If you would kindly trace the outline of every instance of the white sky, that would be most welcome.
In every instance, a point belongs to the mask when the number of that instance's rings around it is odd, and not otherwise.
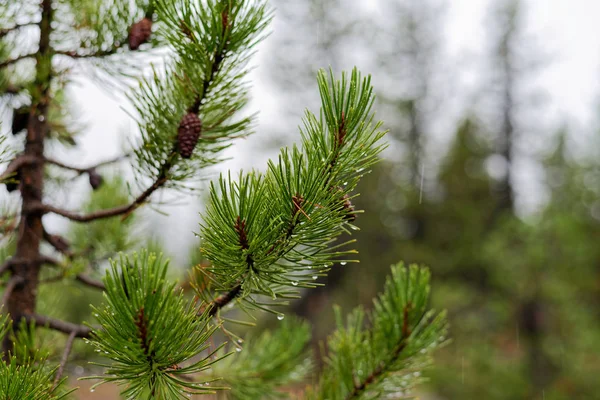
[[[597,77],[600,71],[600,28],[597,23],[600,12],[600,0],[524,0],[527,10],[527,32],[550,58],[551,64],[538,77],[538,85],[548,94],[548,102],[542,117],[545,123],[552,125],[567,119],[572,126],[580,128],[574,135],[583,135],[596,117],[594,103],[597,99],[599,86]],[[71,163],[84,165],[116,155],[128,131],[133,131],[134,127],[115,99],[85,80],[79,80],[80,85],[73,90],[77,108],[89,128],[82,142],[85,151],[68,155]],[[462,73],[458,81],[465,86],[476,83],[474,70],[479,66],[484,49],[486,14],[489,6],[495,0],[451,0],[445,34],[448,55]],[[269,73],[261,67],[261,60],[269,55],[262,52],[256,60],[258,67],[253,74],[255,86],[253,108],[260,111],[258,133],[251,139],[237,142],[228,155],[235,158],[220,168],[248,169],[254,160],[262,163],[256,167],[262,168],[264,158],[256,158],[255,145],[269,139],[261,133],[261,127],[277,117],[277,98],[259,78]],[[198,210],[197,200],[190,198],[188,207],[167,207],[170,217],[158,217],[151,223],[162,236],[170,238],[172,250],[180,252],[195,239],[189,231],[197,231],[199,218],[190,216],[191,210]],[[288,128],[287,132],[295,132],[299,121],[293,121]],[[270,51],[268,42],[261,45],[259,51]],[[81,184],[81,190],[88,190],[87,185]],[[179,223],[166,223],[165,218]],[[59,219],[53,218],[54,223],[60,224]],[[76,206],[72,203],[63,206]]]

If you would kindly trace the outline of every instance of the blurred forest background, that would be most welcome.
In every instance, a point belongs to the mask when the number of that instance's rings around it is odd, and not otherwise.
[[[527,1],[491,0],[478,38],[484,49],[477,75],[464,78],[461,72],[470,59],[448,59],[443,28],[450,7],[442,0],[380,0],[365,8],[355,0],[273,0],[276,11],[272,35],[261,57],[260,78],[276,96],[262,103],[279,105],[278,118],[263,122],[273,114],[263,109],[260,139],[251,142],[253,165],[260,169],[278,147],[298,140],[295,129],[304,107],[317,105],[316,70],[331,65],[335,72],[356,65],[373,76],[378,95],[377,113],[390,131],[385,158],[363,182],[353,203],[365,213],[358,214],[356,238],[361,262],[334,266],[323,288],[308,291],[291,309],[314,324],[315,348],[333,327],[331,304],[338,303],[346,310],[358,304],[367,304],[382,286],[390,264],[400,261],[429,265],[433,273],[433,307],[449,311],[452,342],[437,355],[423,399],[594,399],[600,391],[600,138],[597,127],[573,125],[545,104],[545,93],[535,82],[553,61],[527,29]],[[155,250],[163,247],[152,231],[176,232],[177,240],[188,244],[199,219],[172,206],[170,216],[157,219],[104,222],[71,229],[68,234],[76,250],[78,237],[96,237],[95,258],[100,260],[149,241]],[[57,297],[51,285],[42,288],[43,310],[76,322],[89,316],[87,305],[100,297],[99,293],[77,289],[80,301],[72,301],[72,289],[61,283],[67,296]],[[92,194],[89,207],[106,207],[127,200],[113,194],[126,191],[122,179],[107,179],[108,185]],[[190,250],[174,254],[174,265],[188,265],[199,261],[195,242]],[[60,315],[55,311],[68,303],[71,308]],[[81,360],[89,349],[79,344]]]
[[[600,313],[600,136],[597,127],[579,130],[559,121],[546,104],[544,91],[534,83],[553,61],[528,31],[527,1],[497,0],[489,3],[481,33],[485,51],[475,89],[462,87],[459,77],[466,60],[447,60],[443,32],[448,4],[440,0],[381,0],[367,18],[344,0],[314,0],[303,2],[277,1],[279,23],[289,28],[274,37],[274,58],[269,71],[273,84],[279,87],[292,116],[314,97],[311,82],[316,67],[329,64],[336,69],[358,62],[373,75],[379,99],[378,109],[389,130],[390,148],[381,164],[361,184],[355,205],[366,212],[357,216],[359,263],[333,268],[322,289],[310,291],[294,307],[295,312],[314,321],[317,339],[333,328],[329,311],[332,302],[348,307],[367,302],[382,284],[387,266],[398,260],[426,264],[432,269],[434,307],[449,310],[452,343],[438,354],[427,392],[436,399],[593,399],[600,390]]]

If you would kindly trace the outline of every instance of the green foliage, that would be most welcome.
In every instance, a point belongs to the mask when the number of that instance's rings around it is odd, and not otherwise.
[[[154,70],[152,77],[140,82],[139,90],[130,96],[137,112],[141,133],[141,141],[135,152],[138,177],[149,177],[156,180],[168,176],[167,185],[180,186],[182,181],[196,175],[198,169],[219,161],[217,153],[229,146],[231,138],[244,136],[250,133],[251,117],[234,118],[247,102],[248,84],[243,80],[248,72],[247,63],[254,47],[264,36],[264,31],[271,17],[264,1],[220,1],[192,2],[180,0],[157,0],[155,5],[159,23],[158,32],[173,53],[172,61],[168,63],[164,74]],[[188,160],[181,159],[176,150],[178,127],[183,116],[189,112],[197,114],[202,122],[202,135],[193,156]]]
[[[136,243],[136,239],[132,229],[136,219],[134,215],[128,215],[124,218],[102,219],[85,224],[72,224],[69,236],[73,250],[84,255],[87,260],[103,259],[123,251],[129,251]],[[115,176],[104,180],[99,188],[90,193],[88,200],[83,203],[82,210],[89,212],[125,205],[130,202],[125,183],[120,177]]]
[[[69,393],[62,390],[58,387],[54,388],[53,379],[55,370],[46,368],[32,363],[24,364],[18,364],[16,357],[11,357],[10,361],[0,360],[0,399],[5,400],[19,399],[20,400],[57,400],[65,398]]]
[[[402,263],[392,266],[392,273],[386,282],[384,290],[374,302],[374,310],[366,313],[361,306],[349,315],[344,323],[340,309],[336,309],[337,330],[327,341],[326,369],[321,377],[318,388],[311,396],[316,399],[374,399],[393,394],[404,396],[409,395],[411,388],[421,380],[422,369],[428,364],[431,352],[443,344],[447,329],[444,313],[437,314],[432,310],[428,310],[429,286],[430,275],[428,270],[413,265],[406,269]],[[364,327],[365,317],[370,323],[368,328]]]
[[[6,358],[0,359],[0,400],[7,400],[19,399],[28,400],[58,400],[66,397],[72,391],[65,391],[62,386],[65,380],[64,378],[59,380],[55,385],[54,380],[54,375],[57,369],[48,367],[46,358],[41,356],[32,348],[28,350],[22,347],[18,350],[19,355],[10,355]],[[0,342],[7,336],[11,334],[11,325],[7,313],[0,315]],[[24,350],[32,355],[23,358],[20,350]]]
[[[212,265],[204,270],[216,290],[230,290],[237,285],[241,285],[242,297],[250,307],[264,308],[250,294],[266,295],[274,299],[295,297],[297,287],[315,287],[314,280],[327,271],[333,262],[342,260],[354,251],[343,248],[346,243],[332,245],[341,234],[355,228],[350,222],[350,212],[344,198],[373,164],[383,147],[379,142],[384,133],[379,130],[380,123],[374,123],[371,109],[373,98],[370,78],[362,79],[355,68],[349,80],[344,73],[341,80],[335,80],[332,75],[327,79],[323,71],[319,72],[318,83],[323,103],[319,118],[307,111],[302,131],[302,148],[282,149],[277,163],[270,161],[267,173],[263,175],[254,172],[240,175],[237,180],[221,177],[218,186],[211,184],[210,199],[204,220],[201,225],[202,251]]]
[[[210,355],[193,360],[208,348],[207,341],[217,327],[210,325],[208,316],[199,316],[192,304],[186,305],[182,292],[174,294],[175,284],[166,281],[167,264],[158,257],[144,252],[130,257],[122,257],[119,262],[114,262],[105,279],[106,288],[105,297],[106,304],[100,308],[94,308],[95,315],[103,328],[94,331],[91,343],[97,351],[113,361],[111,364],[99,363],[106,368],[105,376],[93,377],[127,386],[121,393],[128,399],[138,399],[147,389],[153,398],[185,398],[185,393],[206,393],[214,390],[203,386],[204,382],[191,382],[184,379],[186,374],[193,374],[207,369],[214,361]]]
[[[277,329],[273,331],[266,331],[256,337],[251,334],[244,340],[240,340],[231,347],[235,347],[237,352],[231,356],[215,364],[212,373],[215,377],[223,377],[224,381],[231,389],[218,394],[223,397],[232,400],[253,399],[269,399],[285,397],[276,389],[303,381],[306,377],[311,368],[311,361],[306,351],[310,340],[310,326],[305,322],[290,318],[281,321]]]

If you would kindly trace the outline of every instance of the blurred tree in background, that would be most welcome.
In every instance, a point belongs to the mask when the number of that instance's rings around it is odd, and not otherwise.
[[[448,309],[454,341],[442,353],[429,389],[434,398],[503,399],[519,398],[552,399],[593,398],[600,387],[596,378],[600,363],[599,316],[597,309],[599,285],[600,174],[596,142],[582,151],[570,140],[577,132],[545,126],[539,119],[539,98],[532,91],[531,80],[546,62],[525,33],[525,3],[514,0],[494,1],[486,19],[486,69],[472,105],[466,103],[455,120],[439,117],[453,100],[437,76],[451,82],[454,70],[445,63],[441,39],[445,6],[442,2],[401,0],[378,2],[375,12],[357,12],[351,1],[340,3],[354,19],[352,25],[318,13],[293,14],[288,2],[277,2],[292,24],[314,34],[323,25],[335,40],[322,43],[332,50],[326,54],[342,54],[336,62],[346,62],[357,53],[383,83],[379,102],[394,141],[385,159],[358,188],[357,208],[362,209],[358,249],[364,261],[377,257],[388,262],[399,258],[432,266],[437,284],[433,293],[434,305]],[[336,292],[312,291],[295,306],[298,313],[308,315],[329,303],[355,304],[365,302],[379,288],[385,272],[365,262],[341,267],[326,279],[335,281]],[[280,39],[286,63],[275,63],[271,70],[285,72],[288,68],[311,69],[314,63],[309,45]],[[523,184],[524,169],[532,165],[543,172],[542,194]],[[533,195],[547,200],[533,212],[524,213],[522,205]],[[273,81],[280,86],[282,96],[295,97],[298,91],[275,75]],[[381,30],[358,35],[352,29],[375,22]],[[328,321],[319,319],[315,328],[317,337],[327,331]],[[440,147],[439,135],[453,138],[446,146]],[[313,0],[316,11],[328,2]],[[462,90],[454,87],[453,98]]]

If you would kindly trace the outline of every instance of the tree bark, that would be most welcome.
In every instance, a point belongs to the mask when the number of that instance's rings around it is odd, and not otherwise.
[[[24,165],[20,168],[20,189],[22,200],[21,218],[19,223],[16,250],[11,270],[12,276],[17,278],[20,283],[15,286],[8,297],[5,306],[14,324],[18,328],[18,323],[24,316],[35,312],[37,290],[39,278],[39,273],[42,263],[40,255],[40,243],[43,237],[42,213],[28,210],[28,205],[42,201],[44,182],[44,141],[48,131],[47,114],[49,99],[49,93],[52,65],[50,41],[51,23],[53,10],[51,0],[43,0],[41,4],[40,36],[39,49],[36,55],[36,74],[34,88],[32,92],[32,103],[29,116],[25,146],[23,155],[35,159],[35,163]],[[4,357],[12,350],[12,341],[7,337],[3,341]]]

